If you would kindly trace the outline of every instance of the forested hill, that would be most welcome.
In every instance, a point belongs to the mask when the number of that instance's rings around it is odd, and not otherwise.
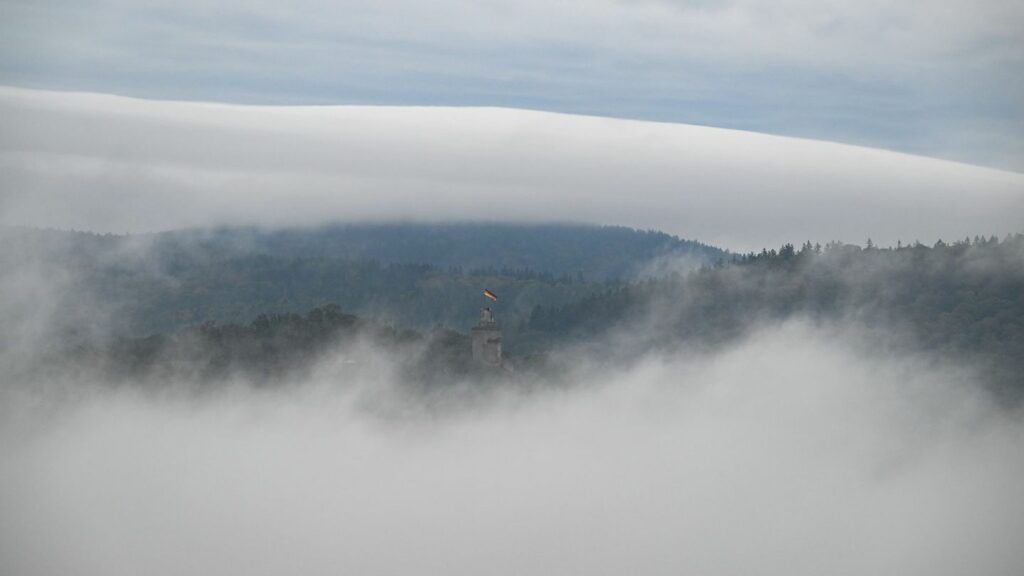
[[[584,274],[556,274],[520,269],[472,269],[317,255],[305,257],[258,252],[256,243],[229,246],[217,241],[171,241],[149,238],[6,229],[0,251],[0,285],[17,290],[19,283],[33,288],[25,303],[53,310],[60,334],[111,320],[107,334],[114,336],[114,364],[147,370],[184,359],[202,373],[218,374],[232,366],[260,373],[303,364],[336,341],[368,336],[387,348],[412,354],[411,371],[424,374],[465,374],[469,366],[466,329],[475,321],[484,286],[500,294],[496,307],[504,329],[506,351],[513,357],[544,358],[581,343],[598,347],[596,357],[624,363],[660,348],[711,347],[736,341],[755,328],[775,328],[785,319],[800,318],[874,330],[880,341],[964,361],[1002,390],[1024,399],[1024,235],[882,249],[841,244],[791,246],[739,256],[698,269],[643,279],[594,281]],[[80,350],[91,359],[99,349],[86,341]],[[614,335],[629,333],[629,348]],[[692,263],[691,254],[683,252],[677,258]],[[7,312],[17,313],[14,297]]]
[[[979,367],[1001,387],[1024,395],[1024,234],[1002,240],[977,238],[948,244],[940,242],[931,248],[919,244],[882,249],[833,243],[823,247],[807,244],[798,249],[791,245],[738,258],[735,262],[685,275],[675,275],[615,288],[568,305],[536,308],[521,339],[543,349],[556,342],[593,341],[618,330],[626,330],[637,348],[632,352],[645,353],[660,346],[674,347],[683,344],[710,346],[736,339],[755,327],[774,326],[780,320],[797,317],[815,320],[840,320],[897,337],[906,348],[940,353],[949,358],[962,358]]]
[[[441,268],[523,270],[560,276],[566,275],[600,281],[630,279],[642,271],[655,258],[687,256],[698,262],[713,263],[729,256],[723,250],[694,241],[681,239],[659,231],[642,231],[624,227],[560,224],[462,223],[452,224],[389,223],[336,225],[304,229],[263,230],[252,228],[229,228],[175,231],[155,235],[156,247],[165,252],[196,251],[217,254],[258,254],[282,258],[335,258],[349,260],[372,260],[387,264],[427,264]]]
[[[724,251],[656,232],[643,232],[624,228],[571,225],[389,224],[333,226],[314,229],[263,231],[252,229],[185,230],[158,234],[125,236],[29,229],[0,229],[0,273],[14,276],[27,271],[47,278],[47,305],[65,309],[60,318],[72,332],[78,329],[74,324],[95,325],[99,313],[117,336],[142,336],[208,322],[247,323],[260,314],[301,313],[332,302],[344,310],[379,322],[422,330],[442,325],[465,330],[473,323],[482,304],[481,290],[487,287],[501,296],[498,308],[501,321],[511,326],[525,321],[535,305],[563,305],[628,280],[660,260],[698,265],[720,260]]]

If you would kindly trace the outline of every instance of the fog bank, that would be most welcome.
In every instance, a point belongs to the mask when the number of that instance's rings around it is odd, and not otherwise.
[[[331,107],[267,107],[138,100],[111,96],[2,88],[0,98],[0,224],[126,232],[225,224],[298,225],[367,220],[570,220],[654,228],[736,250],[751,250],[809,239],[863,242],[868,236],[880,244],[1015,232],[1024,229],[1024,175],[866,148],[691,125],[645,122],[493,108],[335,106]]]
[[[597,374],[584,362],[564,386],[526,394],[509,390],[470,410],[461,410],[456,395],[445,409],[425,409],[386,378],[341,382],[326,369],[297,389],[260,391],[236,387],[205,397],[77,387],[67,401],[45,392],[22,397],[0,430],[0,568],[11,574],[393,574],[397,573],[448,574],[740,574],[1013,574],[1024,566],[1018,538],[1024,529],[1024,495],[1017,482],[1024,472],[1024,427],[1018,415],[995,410],[968,371],[929,357],[866,355],[850,335],[790,321],[713,355],[670,354]]]

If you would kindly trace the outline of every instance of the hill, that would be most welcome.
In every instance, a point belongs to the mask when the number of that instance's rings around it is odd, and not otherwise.
[[[312,228],[267,230],[245,227],[174,231],[155,235],[154,248],[169,254],[199,251],[221,257],[255,254],[278,258],[335,259],[354,261],[368,260],[388,264],[425,264],[436,267],[478,271],[528,271],[593,280],[628,280],[642,272],[651,260],[661,257],[691,257],[699,263],[713,263],[729,256],[724,250],[657,231],[642,231],[624,227],[562,224],[459,223],[455,224],[383,223],[379,224],[342,224]]]
[[[526,270],[484,271],[362,260],[288,257],[287,242],[277,246],[275,255],[257,251],[258,241],[227,249],[223,230],[204,242],[182,242],[179,234],[149,240],[144,250],[131,245],[138,238],[19,230],[20,248],[36,241],[33,264],[45,261],[73,272],[74,290],[62,296],[67,306],[56,317],[71,319],[53,339],[54,365],[67,358],[108,365],[108,372],[144,376],[169,370],[192,372],[205,382],[237,371],[268,382],[277,374],[311,368],[324,354],[365,341],[387,354],[413,381],[435,382],[474,374],[466,332],[481,302],[480,285],[501,292],[506,351],[520,367],[558,369],[581,346],[589,351],[586,357],[621,366],[657,351],[712,349],[738,341],[757,329],[775,330],[785,321],[796,319],[857,331],[875,352],[959,359],[1005,396],[1019,401],[1024,393],[1024,235],[967,239],[958,242],[876,248],[835,243],[784,247],[729,258],[695,270],[640,279],[595,281]],[[96,303],[83,296],[86,287],[94,293],[108,291],[105,306],[127,323],[108,333],[108,341],[67,339],[76,323],[95,318],[86,311]],[[17,251],[5,251],[4,273],[29,266],[12,258]],[[167,326],[156,334],[143,331],[149,325]],[[356,362],[351,369],[365,369],[366,362]]]
[[[523,323],[536,305],[563,305],[632,279],[660,259],[682,260],[691,265],[713,264],[727,255],[721,250],[657,232],[581,225],[383,224],[263,231],[252,227],[178,231],[144,235],[116,235],[16,228],[4,229],[0,246],[0,273],[12,278],[29,270],[47,277],[45,291],[50,305],[60,307],[68,332],[78,324],[96,326],[100,317],[114,336],[142,336],[209,322],[246,323],[261,314],[302,313],[327,303],[382,323],[423,330],[443,325],[465,330],[474,321],[484,287],[500,294],[499,312],[505,324]]]

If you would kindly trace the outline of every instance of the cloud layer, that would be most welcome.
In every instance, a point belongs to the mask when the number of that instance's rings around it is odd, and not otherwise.
[[[265,0],[201,1],[13,0],[4,3],[0,29],[0,83],[176,99],[261,103],[328,103],[494,105],[693,123],[856,143],[1021,169],[1024,84],[1018,73],[1024,60],[1024,9],[1020,3],[997,0],[933,0],[927,3],[872,0],[575,0],[554,3],[535,0],[472,2],[445,0],[427,3],[402,0],[387,2],[302,0],[283,5]]]
[[[137,100],[107,96],[4,89],[0,91],[0,180],[0,224],[43,226],[122,232],[224,224],[303,225],[339,220],[571,220],[655,228],[740,250],[808,239],[887,243],[1015,232],[1024,228],[1024,175],[858,147],[703,127],[487,108],[346,107],[255,107]]]

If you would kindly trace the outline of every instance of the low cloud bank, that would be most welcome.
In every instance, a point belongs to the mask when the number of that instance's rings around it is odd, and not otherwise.
[[[396,107],[270,107],[150,101],[91,94],[62,93],[4,88],[0,90],[0,180],[0,224],[125,232],[223,224],[300,225],[339,221],[414,219],[421,220],[587,221],[659,229],[736,250],[752,250],[810,239],[863,242],[867,236],[884,245],[917,239],[927,243],[977,234],[1004,234],[1024,230],[1024,175],[860,147],[689,125],[644,122],[494,108]]]
[[[239,386],[202,397],[97,388],[82,382],[59,401],[54,393],[15,395],[0,433],[0,563],[5,573],[30,574],[330,573],[565,574],[792,573],[1012,574],[1024,567],[1018,536],[1024,529],[1024,495],[1016,482],[1024,472],[1024,424],[1018,415],[994,408],[967,369],[925,356],[866,354],[856,335],[791,322],[764,330],[716,354],[669,353],[609,371],[593,371],[586,359],[561,385],[531,392],[505,390],[465,410],[457,393],[431,407],[413,401],[384,373],[341,382],[327,365],[309,380],[287,389],[258,391]]]

